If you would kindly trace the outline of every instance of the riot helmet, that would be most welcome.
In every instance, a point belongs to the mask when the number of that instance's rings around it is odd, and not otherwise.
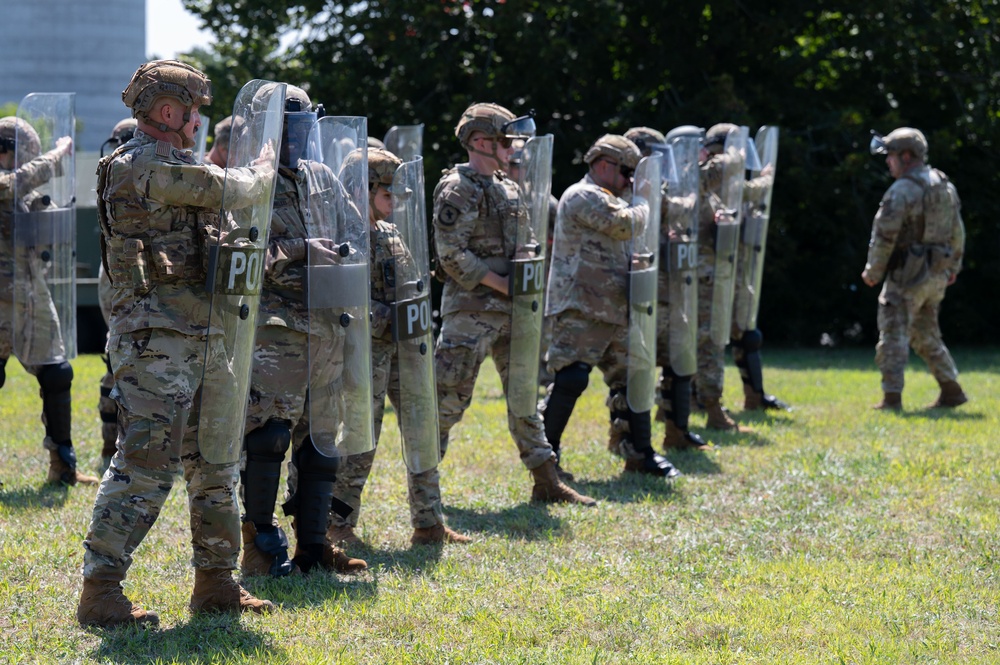
[[[324,115],[323,109],[321,105],[314,107],[307,93],[301,88],[287,83],[286,88],[281,149],[279,155],[279,162],[282,167],[297,168],[299,160],[306,157],[309,136],[313,126],[318,119]]]
[[[100,153],[103,158],[106,148],[110,148],[111,152],[116,149],[133,138],[137,127],[137,120],[131,117],[120,120],[114,127],[109,138],[101,146]]]
[[[204,73],[190,65],[176,60],[156,60],[143,64],[137,69],[128,85],[122,93],[122,98],[125,105],[132,110],[133,117],[150,123],[162,132],[174,132],[181,136],[183,147],[191,147],[194,141],[183,135],[182,128],[190,121],[192,109],[196,106],[210,105],[212,100],[211,81]],[[170,97],[178,100],[185,108],[181,128],[171,128],[162,123],[154,123],[149,115],[156,101],[162,97]]]
[[[0,118],[0,153],[16,152],[14,163],[15,169],[41,155],[41,142],[35,129],[24,119],[13,116]]]
[[[928,149],[928,143],[923,133],[918,129],[907,127],[901,127],[894,130],[887,135],[883,136],[874,130],[871,130],[872,137],[870,145],[870,152],[874,155],[888,154],[890,152],[901,152],[908,151],[921,161],[926,160]]]
[[[622,175],[627,178],[631,178],[641,158],[640,150],[632,141],[621,135],[607,134],[598,139],[588,150],[584,156],[584,161],[587,165],[591,165],[597,160],[602,157],[608,158],[617,162]]]
[[[508,149],[514,139],[534,136],[535,126],[532,112],[524,116],[516,117],[508,109],[493,103],[477,103],[472,105],[464,112],[455,129],[455,134],[464,148],[472,152],[484,155],[500,162],[496,149],[496,142]],[[483,133],[485,137],[495,142],[490,152],[479,150],[471,143],[471,137],[477,131]]]
[[[665,142],[671,143],[681,138],[692,137],[697,137],[700,141],[704,141],[705,133],[705,129],[692,125],[683,125],[674,128],[669,131],[665,138]]]
[[[375,200],[379,187],[383,188],[392,193],[393,180],[397,169],[403,164],[402,160],[391,152],[380,148],[368,147],[366,151],[367,161],[369,208],[370,214],[377,220],[385,219],[386,215],[382,214],[375,205]],[[362,172],[358,165],[365,155],[359,147],[351,151],[346,157],[341,167],[340,176],[343,184],[348,191],[354,192],[359,190],[361,183],[356,181]]]
[[[643,156],[649,156],[653,150],[652,146],[666,143],[666,138],[660,131],[647,127],[633,127],[626,131],[624,136],[636,144]]]

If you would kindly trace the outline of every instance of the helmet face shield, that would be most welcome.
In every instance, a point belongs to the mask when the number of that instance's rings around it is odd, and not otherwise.
[[[285,112],[284,117],[284,122],[282,134],[282,141],[279,159],[281,165],[292,168],[296,168],[300,159],[306,156],[310,131],[317,120],[317,114],[313,112]]]
[[[869,148],[872,155],[883,155],[889,152],[888,148],[885,143],[883,135],[871,129],[872,136]]]
[[[536,125],[533,118],[533,114],[528,114],[514,119],[502,125],[501,130],[502,135],[508,138],[530,138],[536,136]]]
[[[756,172],[762,170],[762,163],[754,140],[751,136],[747,142],[746,158],[745,165],[746,170],[754,171]]]

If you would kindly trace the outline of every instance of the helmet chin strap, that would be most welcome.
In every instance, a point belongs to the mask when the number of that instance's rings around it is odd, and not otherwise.
[[[471,141],[465,146],[469,151],[486,157],[491,159],[496,163],[498,168],[503,168],[503,164],[499,158],[497,151],[498,141],[494,139],[492,142],[492,151],[490,152],[481,151],[474,147],[473,143]]]
[[[183,128],[187,125],[191,117],[192,107],[184,107],[184,112],[182,116],[182,123],[180,127],[175,129],[164,123],[160,122],[156,122],[146,113],[141,114],[147,121],[161,132],[166,133],[173,133],[177,134],[181,141],[182,148],[191,148],[194,144],[193,139],[189,139],[183,132]]]

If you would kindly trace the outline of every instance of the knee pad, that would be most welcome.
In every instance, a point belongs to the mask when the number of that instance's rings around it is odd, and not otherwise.
[[[291,442],[290,421],[278,419],[270,419],[261,427],[246,435],[245,440],[245,446],[248,460],[268,462],[272,461],[282,462]]]
[[[762,332],[758,329],[750,330],[744,332],[741,339],[741,346],[744,351],[749,353],[757,351],[762,347],[763,341],[763,337]]]
[[[70,390],[73,377],[73,370],[70,364],[66,360],[59,363],[43,365],[37,375],[37,379],[43,394],[53,394],[64,393]]]
[[[565,392],[578,398],[586,389],[589,383],[589,376],[591,369],[591,365],[581,362],[576,362],[563,368],[556,373],[555,378],[553,382],[554,388]]]
[[[327,481],[335,480],[339,462],[337,457],[329,457],[319,452],[312,442],[311,438],[307,438],[297,452],[296,461],[300,483],[304,480]]]

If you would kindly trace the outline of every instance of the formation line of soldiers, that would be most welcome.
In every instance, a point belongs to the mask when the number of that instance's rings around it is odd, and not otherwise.
[[[669,479],[680,473],[663,454],[676,449],[705,449],[710,445],[688,428],[693,396],[704,406],[709,429],[738,430],[721,404],[724,348],[732,342],[744,385],[744,409],[786,408],[764,391],[756,323],[777,150],[778,129],[765,126],[752,141],[746,128],[722,122],[706,131],[687,125],[665,134],[643,127],[600,137],[583,156],[588,172],[556,202],[551,192],[552,135],[537,136],[533,118],[491,103],[472,104],[454,130],[469,159],[444,172],[433,193],[430,226],[425,208],[421,126],[395,127],[382,145],[368,137],[367,118],[331,116],[295,85],[255,79],[244,86],[205,160],[192,153],[202,126],[200,108],[212,102],[211,83],[201,71],[175,60],[142,64],[121,95],[132,116],[115,126],[96,175],[109,372],[100,383],[105,469],[84,543],[83,586],[76,617],[82,625],[158,624],[158,616],[128,600],[122,587],[135,551],[157,518],[178,473],[187,485],[195,576],[191,612],[268,612],[275,606],[248,593],[231,574],[283,576],[326,570],[351,575],[368,567],[340,547],[356,543],[362,493],[373,464],[387,396],[399,416],[414,545],[470,542],[444,523],[439,470],[453,428],[470,405],[480,366],[491,355],[504,387],[510,433],[533,480],[531,500],[594,506],[597,501],[574,490],[562,457],[562,436],[595,365],[609,389],[609,451],[624,459],[624,470]],[[0,120],[3,220],[3,363],[12,350],[41,383],[51,483],[97,482],[77,472],[68,412],[75,334],[72,290],[73,224],[71,151],[72,94],[44,94],[25,97],[15,118]],[[443,280],[440,335],[431,333],[431,280]],[[291,520],[294,548],[275,515],[284,462],[289,472],[282,510]],[[653,448],[651,416],[657,401],[666,424],[662,454]],[[551,380],[539,405],[540,357]],[[431,244],[439,261],[432,277]]]

